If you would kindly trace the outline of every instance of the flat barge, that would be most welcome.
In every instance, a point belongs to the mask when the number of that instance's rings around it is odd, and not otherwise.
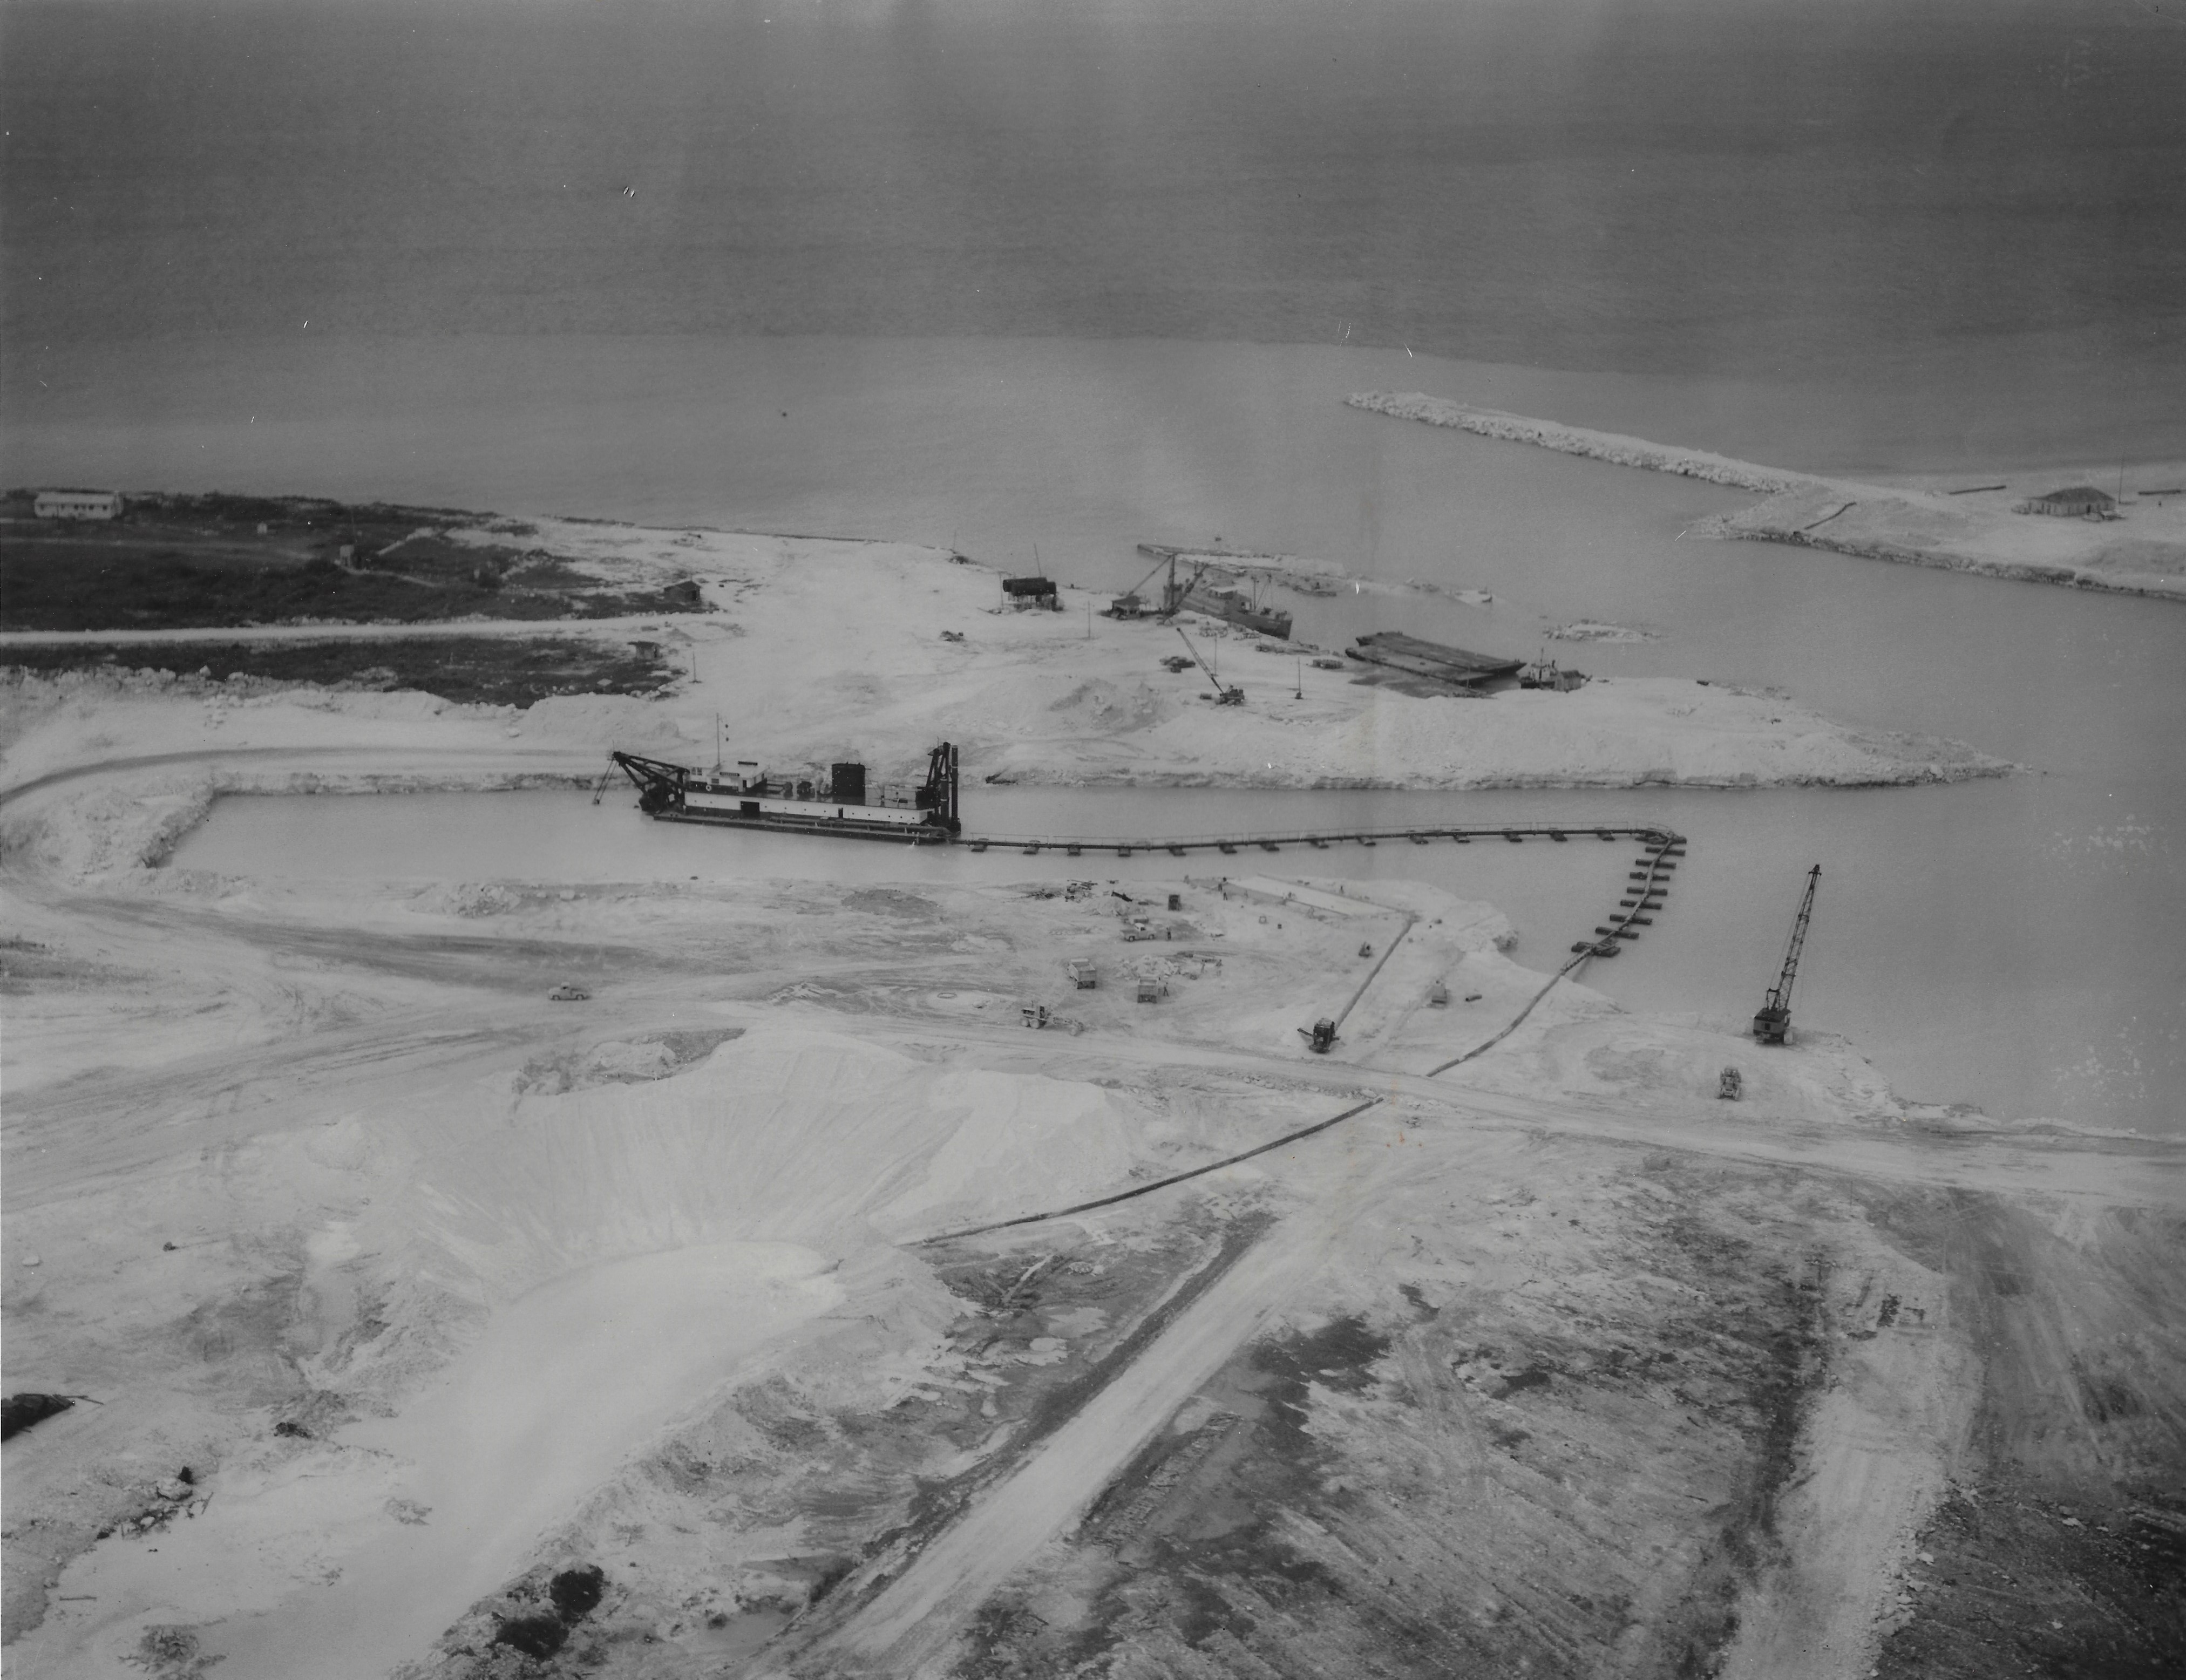
[[[926,779],[915,788],[881,787],[868,798],[865,764],[851,762],[836,763],[826,776],[768,776],[754,761],[743,761],[731,771],[718,766],[710,772],[616,750],[610,759],[639,790],[639,809],[657,820],[888,841],[915,845],[948,843],[960,835],[958,754],[953,744],[944,742],[931,750]]]
[[[1348,652],[1352,658],[1456,686],[1470,687],[1520,672],[1525,663],[1432,642],[1398,632],[1383,631],[1359,636]]]

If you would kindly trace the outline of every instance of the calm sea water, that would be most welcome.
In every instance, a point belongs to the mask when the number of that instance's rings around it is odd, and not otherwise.
[[[2169,7],[2074,0],[20,0],[0,11],[8,329],[14,371],[50,378],[87,343],[237,333],[687,333],[1130,337],[1398,345],[1482,361],[1744,377],[1853,373],[1903,393],[1954,383],[1972,402],[2039,405],[2109,450],[2176,389],[2186,287],[2186,33]]]
[[[2015,781],[1909,792],[1684,798],[1696,890],[1675,926],[1604,983],[1643,1006],[1742,1010],[1811,861],[1827,871],[1813,1004],[1917,1094],[2094,1123],[2176,1128],[2186,1080],[2186,802],[2175,747],[2186,691],[2181,609],[1679,535],[1729,493],[1346,411],[1346,390],[1408,388],[1812,469],[2020,473],[2052,463],[2186,456],[2185,31],[2157,8],[1747,0],[963,4],[109,4],[82,0],[0,9],[5,332],[0,461],[8,481],[273,490],[934,541],[1093,585],[1129,581],[1135,540],[1208,540],[1324,556],[1371,578],[1491,589],[1493,608],[1369,596],[1300,608],[1300,631],[1323,641],[1383,623],[1525,655],[1552,624],[1585,616],[1647,627],[1655,641],[1580,654],[1589,669],[1767,681],[1855,724],[1939,731],[2037,768]]]

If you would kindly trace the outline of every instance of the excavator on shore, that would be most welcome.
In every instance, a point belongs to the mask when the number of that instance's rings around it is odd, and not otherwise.
[[[1821,871],[1818,864],[1810,870],[1806,888],[1796,917],[1785,960],[1776,985],[1768,991],[1765,1003],[1753,1018],[1752,1029],[1754,1039],[1763,1044],[1780,1044],[1786,1042],[1790,1028],[1790,1000],[1805,938],[1808,932]]]

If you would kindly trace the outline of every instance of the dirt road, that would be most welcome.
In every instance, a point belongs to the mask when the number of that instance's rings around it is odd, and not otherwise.
[[[1279,1222],[1030,1459],[919,1554],[904,1572],[791,1661],[790,1671],[903,1677],[930,1675],[962,1622],[1043,1544],[1079,1515],[1144,1442],[1266,1324],[1302,1280],[1312,1274],[1330,1236],[1335,1211],[1321,1207]]]

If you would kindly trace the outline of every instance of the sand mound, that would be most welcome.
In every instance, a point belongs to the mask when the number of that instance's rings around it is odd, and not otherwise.
[[[790,1242],[834,1252],[922,1234],[962,1220],[1006,1217],[1123,1182],[1140,1123],[1117,1096],[1099,1088],[1038,1078],[937,1067],[833,1033],[769,1029],[725,1045],[685,1074],[651,1084],[607,1084],[564,1095],[529,1094],[507,1100],[506,1119],[486,1124],[474,1097],[461,1113],[412,1111],[366,1127],[388,1154],[379,1165],[403,1187],[380,1210],[405,1226],[417,1274],[481,1304],[506,1300],[578,1268],[645,1253],[720,1242]]]
[[[1178,708],[1174,701],[1164,698],[1143,680],[1129,686],[1101,678],[1082,682],[1048,706],[1048,712],[1058,720],[1085,733],[1118,733],[1152,726],[1174,714]]]
[[[553,697],[539,701],[517,715],[512,727],[518,738],[558,745],[588,744],[626,750],[664,749],[689,746],[690,741],[669,714],[651,702],[631,696],[588,694]]]

